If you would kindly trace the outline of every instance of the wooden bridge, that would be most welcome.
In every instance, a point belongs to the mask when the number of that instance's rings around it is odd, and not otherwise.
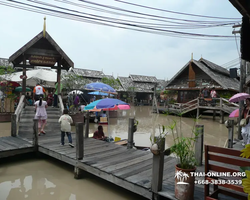
[[[159,108],[159,112],[161,113],[165,113],[178,115],[182,114],[183,116],[187,116],[189,115],[198,117],[199,116],[203,113],[208,110],[213,111],[213,113],[214,119],[216,114],[218,111],[220,115],[220,122],[224,124],[224,115],[225,113],[229,114],[234,110],[239,108],[239,105],[234,103],[229,102],[227,99],[221,98],[216,98],[215,100],[215,104],[214,106],[211,99],[196,98],[186,103],[169,105],[168,107],[164,108]]]
[[[103,179],[149,199],[157,199],[161,196],[167,199],[175,199],[174,194],[174,179],[176,159],[170,156],[164,156],[164,168],[162,176],[162,187],[156,190],[152,188],[156,184],[153,174],[153,153],[134,149],[128,149],[124,146],[120,146],[114,143],[108,143],[90,138],[86,135],[82,138],[83,142],[79,139],[81,134],[83,135],[83,127],[76,125],[77,133],[72,135],[77,148],[72,148],[67,145],[60,147],[60,129],[58,121],[62,108],[62,104],[60,96],[59,97],[61,108],[47,108],[48,118],[48,123],[46,127],[46,135],[37,136],[37,120],[33,121],[34,115],[34,107],[26,107],[22,109],[23,106],[21,102],[12,118],[12,136],[0,138],[0,158],[11,156],[18,154],[32,152],[40,152],[75,167],[75,177],[79,178],[84,172],[88,172]],[[204,199],[204,185],[195,185],[195,200]],[[204,166],[197,167],[197,171],[204,171]],[[83,155],[79,155],[79,149],[81,146]],[[19,123],[19,129],[17,126]]]

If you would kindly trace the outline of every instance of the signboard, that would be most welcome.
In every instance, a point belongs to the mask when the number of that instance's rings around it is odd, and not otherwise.
[[[54,66],[56,62],[56,58],[51,56],[45,56],[35,55],[31,55],[29,59],[29,61],[30,65],[45,66]]]
[[[27,76],[25,75],[20,75],[20,79],[27,79]]]

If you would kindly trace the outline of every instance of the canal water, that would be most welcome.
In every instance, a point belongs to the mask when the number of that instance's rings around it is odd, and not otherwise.
[[[12,158],[2,159],[0,163],[0,200],[22,200],[27,199],[46,200],[81,200],[79,199],[104,200],[144,200],[136,195],[94,176],[88,174],[82,179],[76,181],[73,177],[73,168],[67,165],[48,157],[35,158],[23,156]],[[152,134],[159,135],[162,125],[168,126],[172,124],[176,121],[178,129],[178,134],[183,133],[184,136],[190,136],[195,122],[193,118],[182,118],[170,115],[156,114],[151,112],[151,107],[131,107],[131,109],[126,111],[118,110],[118,118],[109,118],[110,123],[109,126],[104,125],[104,130],[106,135],[123,139],[127,138],[129,118],[134,116],[139,123],[137,130],[134,134],[134,138],[136,146],[150,146],[150,138]],[[204,126],[204,143],[219,146],[224,146],[228,133],[228,131],[224,124],[219,124],[219,116],[214,122],[211,115],[204,115],[197,123]],[[10,135],[10,123],[0,123],[0,137]],[[166,147],[173,145],[173,138],[170,133],[166,138]],[[98,124],[90,123],[90,134],[97,130]],[[61,140],[58,137],[58,142]],[[72,131],[74,132],[74,126]]]

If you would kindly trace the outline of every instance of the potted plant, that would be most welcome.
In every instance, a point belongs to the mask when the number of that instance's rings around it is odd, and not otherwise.
[[[167,150],[165,150],[165,155],[173,154],[177,158],[177,163],[175,167],[175,197],[180,200],[189,200],[193,199],[194,191],[194,185],[195,177],[189,172],[195,172],[197,162],[195,158],[195,143],[200,133],[196,127],[196,119],[192,129],[189,137],[184,137],[181,126],[181,119],[180,122],[180,127],[177,127],[177,122],[173,120],[173,124],[166,126],[162,126],[162,130],[160,130],[160,135],[157,140],[160,140],[166,137],[166,135],[172,135],[174,144]]]

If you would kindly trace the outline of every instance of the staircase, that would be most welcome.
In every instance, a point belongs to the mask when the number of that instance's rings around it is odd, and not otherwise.
[[[27,139],[28,141],[32,141],[33,135],[33,121],[35,114],[35,107],[33,106],[26,106],[23,110],[20,116],[19,126],[18,131],[18,135],[19,137]],[[47,110],[47,123],[45,129],[46,134],[51,134],[49,135],[61,133],[60,132],[60,125],[58,122],[58,121],[60,117],[60,109],[58,108],[48,107]]]

